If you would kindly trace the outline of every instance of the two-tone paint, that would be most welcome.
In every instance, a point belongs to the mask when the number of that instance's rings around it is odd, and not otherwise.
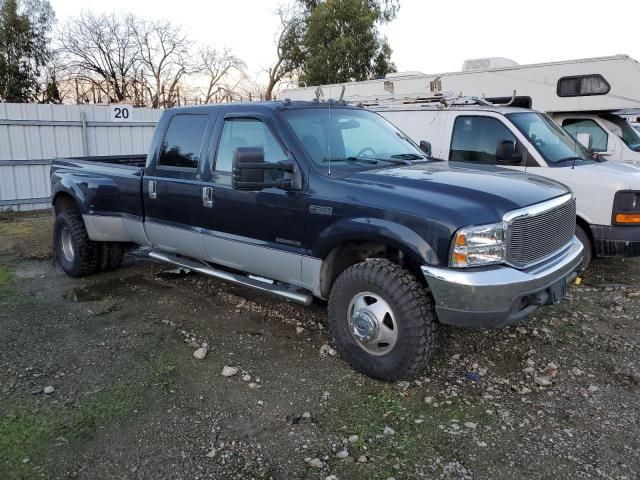
[[[327,108],[326,104],[273,102],[193,107],[167,110],[161,118],[144,168],[75,159],[55,160],[52,169],[53,203],[62,195],[76,202],[84,216],[91,239],[98,240],[132,241],[162,251],[182,255],[300,287],[323,299],[329,291],[323,279],[325,261],[337,247],[350,242],[377,242],[397,249],[418,265],[447,267],[452,236],[461,227],[499,222],[508,212],[565,195],[568,189],[558,183],[538,177],[496,168],[491,171],[462,168],[440,162],[424,161],[403,165],[377,165],[370,168],[334,169],[314,164],[281,115],[284,110],[299,108]],[[266,124],[290,159],[298,165],[302,178],[299,190],[266,189],[257,191],[241,191],[232,188],[230,173],[215,171],[216,152],[225,118],[238,117],[257,118]],[[176,113],[208,116],[208,122],[198,168],[190,170],[157,166],[159,148],[170,120]],[[354,108],[335,104],[330,108]],[[203,200],[204,189],[211,193]]]

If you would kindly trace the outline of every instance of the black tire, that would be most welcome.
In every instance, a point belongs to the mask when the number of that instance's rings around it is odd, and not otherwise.
[[[78,211],[68,210],[59,214],[56,218],[53,231],[54,253],[58,262],[65,273],[73,277],[80,277],[90,275],[97,272],[98,266],[98,250],[96,242],[90,240],[81,215]],[[67,246],[65,253],[64,243],[71,246],[71,252]]]
[[[328,310],[329,326],[332,338],[343,359],[358,371],[374,378],[386,381],[393,381],[409,377],[427,366],[436,348],[437,322],[431,295],[410,272],[386,259],[370,259],[352,266],[343,272],[334,283],[330,294]],[[385,353],[373,354],[365,350],[351,332],[350,319],[355,309],[350,313],[350,305],[353,299],[366,297],[369,292],[374,296],[380,297],[390,308],[394,318],[397,338],[393,346],[383,347],[392,349]]]
[[[99,242],[99,271],[106,272],[117,269],[122,263],[124,258],[125,250],[124,246],[122,244],[114,242]]]
[[[593,256],[593,247],[589,236],[585,230],[579,225],[576,225],[576,236],[583,245],[583,259],[578,269],[578,273],[581,274],[585,272],[589,266],[592,260]]]

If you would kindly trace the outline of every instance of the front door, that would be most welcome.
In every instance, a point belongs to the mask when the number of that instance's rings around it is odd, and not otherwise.
[[[296,285],[300,285],[304,234],[304,222],[307,205],[306,193],[299,191],[287,191],[271,187],[260,191],[246,191],[234,190],[231,185],[232,160],[235,149],[239,147],[263,147],[266,162],[276,163],[288,159],[288,154],[284,145],[269,119],[259,114],[240,115],[227,116],[217,125],[214,137],[219,138],[217,150],[213,151],[213,169],[210,183],[212,190],[211,215],[206,216],[207,225],[203,231],[204,246],[209,261],[254,274]],[[284,176],[283,172],[265,171],[265,181],[275,181]]]

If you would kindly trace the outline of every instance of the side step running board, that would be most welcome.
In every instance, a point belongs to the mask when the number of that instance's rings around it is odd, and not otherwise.
[[[207,275],[229,282],[253,288],[260,291],[272,294],[281,298],[308,306],[312,303],[312,296],[299,291],[286,289],[285,287],[271,284],[250,278],[244,275],[232,273],[214,268],[206,264],[197,261],[163,252],[152,251],[148,253],[150,257],[180,266]]]

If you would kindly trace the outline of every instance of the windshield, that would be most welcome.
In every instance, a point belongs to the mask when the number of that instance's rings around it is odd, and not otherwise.
[[[602,115],[603,120],[608,123],[608,127],[631,149],[635,151],[640,151],[640,134],[623,118],[617,115],[609,114],[611,115]]]
[[[411,140],[387,121],[378,115],[369,111],[336,107],[338,108],[311,108],[287,110],[283,112],[284,118],[304,147],[307,153],[314,163],[325,168],[329,165],[341,168],[357,166],[364,167],[384,164],[405,163],[415,160],[423,160],[427,157]]]
[[[590,156],[582,146],[570,135],[555,124],[554,122],[544,115],[532,112],[507,114],[507,116],[516,126],[530,141],[545,160],[549,163],[557,164],[565,161],[582,160],[589,160]]]

